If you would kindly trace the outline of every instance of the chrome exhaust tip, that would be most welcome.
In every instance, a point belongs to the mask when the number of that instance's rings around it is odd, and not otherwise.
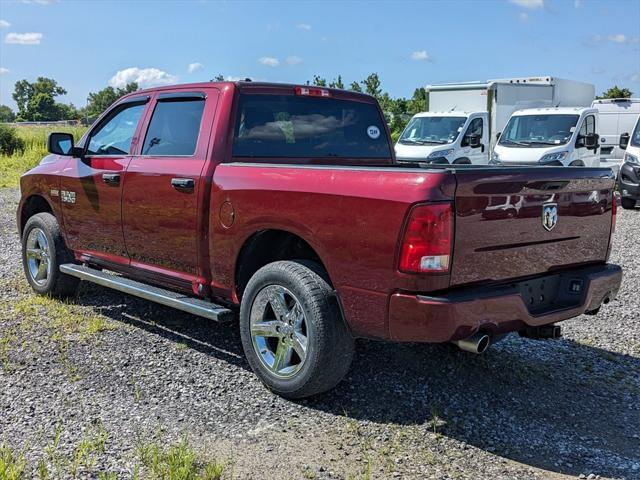
[[[479,332],[477,332],[471,336],[461,340],[453,341],[452,343],[459,347],[461,350],[476,354],[481,354],[485,352],[490,345],[491,340],[489,335]]]

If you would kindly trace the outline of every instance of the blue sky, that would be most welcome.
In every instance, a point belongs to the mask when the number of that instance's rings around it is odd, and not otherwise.
[[[640,3],[636,0],[526,0],[401,2],[312,2],[158,1],[0,0],[0,102],[15,107],[11,96],[15,81],[25,78],[32,81],[38,76],[54,77],[69,93],[62,99],[82,107],[88,94],[111,84],[117,86],[134,79],[143,85],[211,80],[215,75],[300,83],[313,78],[314,73],[330,79],[341,73],[346,84],[377,71],[385,89],[395,96],[410,96],[415,87],[433,83],[537,75],[550,75],[595,83],[597,93],[614,84],[628,87],[640,97]]]

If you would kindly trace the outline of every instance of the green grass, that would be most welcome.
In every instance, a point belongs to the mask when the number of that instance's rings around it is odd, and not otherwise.
[[[21,126],[15,127],[18,136],[24,141],[25,147],[24,152],[17,152],[10,156],[4,155],[0,155],[0,187],[14,187],[18,186],[20,176],[24,173],[38,164],[43,157],[47,155],[46,143],[48,134],[54,131],[72,133],[77,142],[86,130],[86,127],[77,126],[49,125],[47,126]]]
[[[17,453],[12,449],[5,445],[0,445],[0,479],[5,480],[20,480],[27,477],[25,475],[26,465],[26,461],[23,453]]]
[[[151,480],[221,480],[226,464],[215,461],[204,461],[200,459],[191,445],[184,439],[168,447],[158,443],[147,443],[138,447],[138,456],[144,473],[143,478]]]

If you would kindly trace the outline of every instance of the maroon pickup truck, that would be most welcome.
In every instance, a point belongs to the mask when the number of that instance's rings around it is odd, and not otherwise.
[[[26,276],[36,293],[58,296],[72,296],[80,280],[90,281],[220,322],[238,318],[244,352],[252,369],[271,390],[290,399],[310,396],[333,388],[349,370],[356,337],[408,342],[453,342],[464,349],[481,354],[493,340],[513,331],[540,339],[558,335],[555,323],[585,313],[595,313],[616,295],[621,281],[621,268],[607,263],[615,221],[614,179],[609,169],[554,167],[486,167],[397,164],[383,114],[373,97],[353,92],[304,86],[243,82],[222,82],[155,88],[124,96],[98,119],[76,146],[69,134],[54,133],[49,136],[49,156],[21,178],[22,197],[17,214]]]

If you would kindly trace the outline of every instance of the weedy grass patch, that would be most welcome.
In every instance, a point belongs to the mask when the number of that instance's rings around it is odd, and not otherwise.
[[[0,445],[0,479],[5,480],[22,480],[25,476],[27,464],[23,452],[16,452],[10,447],[6,445]]]
[[[220,480],[226,468],[225,464],[216,460],[210,461],[202,460],[186,439],[182,439],[180,442],[167,446],[158,442],[146,443],[139,446],[137,452],[141,467],[138,471],[137,477],[152,480]]]
[[[0,188],[5,187],[14,187],[18,185],[20,176],[24,173],[38,164],[43,157],[47,155],[47,138],[48,134],[54,131],[59,132],[67,132],[73,134],[77,142],[86,131],[86,127],[80,126],[50,125],[45,126],[23,126],[13,127],[18,138],[22,140],[24,147],[22,150],[17,150],[11,155],[0,154]]]

